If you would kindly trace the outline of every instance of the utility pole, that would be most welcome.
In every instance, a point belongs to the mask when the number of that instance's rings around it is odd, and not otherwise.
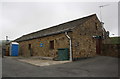
[[[6,36],[6,40],[4,44],[3,46],[2,44],[2,57],[3,59],[6,52],[6,44],[9,42],[8,37],[9,36]]]
[[[99,6],[100,10],[100,19],[103,31],[103,40],[104,38],[104,26],[103,25],[104,23],[102,19],[102,8],[110,5],[108,3],[107,5],[103,5]]]
[[[103,5],[99,6],[100,10],[100,19],[102,23],[102,8],[106,6],[109,6],[109,4],[105,5]]]

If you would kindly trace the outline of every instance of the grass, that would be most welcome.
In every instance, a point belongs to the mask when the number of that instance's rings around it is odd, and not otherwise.
[[[120,44],[120,37],[110,37],[110,43],[113,44]]]

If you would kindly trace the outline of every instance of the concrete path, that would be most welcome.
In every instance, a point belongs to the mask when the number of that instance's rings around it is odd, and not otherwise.
[[[117,58],[102,56],[97,56],[97,57],[86,59],[81,60],[69,63],[54,65],[48,66],[44,66],[40,67],[36,66],[23,62],[21,62],[15,59],[9,58],[3,58],[3,64],[2,62],[3,66],[2,65],[3,73],[3,77],[117,77],[118,75],[118,60]]]
[[[59,61],[47,60],[34,59],[17,59],[20,61],[24,62],[37,66],[48,66],[53,65],[62,64],[70,62],[71,61]]]

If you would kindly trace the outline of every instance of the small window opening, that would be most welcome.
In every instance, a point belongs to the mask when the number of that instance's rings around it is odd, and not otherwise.
[[[50,42],[50,49],[54,49],[54,40],[53,40],[51,41]]]
[[[31,48],[31,44],[29,44],[28,47],[29,51]]]
[[[97,25],[97,23],[95,23],[95,27],[97,31],[98,30]]]

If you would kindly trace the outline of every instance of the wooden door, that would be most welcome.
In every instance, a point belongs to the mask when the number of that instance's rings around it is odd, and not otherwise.
[[[30,45],[29,43],[28,47],[30,54],[30,56],[33,56],[32,49],[31,43]]]
[[[102,39],[96,39],[96,52],[97,54],[101,54],[101,51]]]

